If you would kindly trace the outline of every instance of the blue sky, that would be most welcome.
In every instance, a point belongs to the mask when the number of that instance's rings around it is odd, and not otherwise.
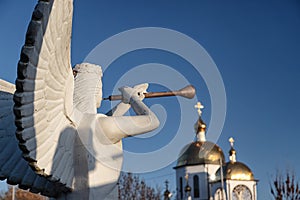
[[[217,142],[227,156],[229,148],[228,138],[232,136],[236,139],[235,145],[238,161],[244,162],[253,170],[255,178],[259,179],[258,190],[259,199],[269,199],[269,182],[271,175],[275,173],[277,169],[292,169],[300,176],[299,146],[300,134],[299,120],[300,116],[300,77],[300,1],[263,0],[245,1],[158,1],[101,1],[91,0],[81,1],[75,0],[73,34],[72,39],[72,65],[83,61],[93,48],[106,39],[116,34],[130,29],[144,27],[162,27],[178,31],[192,38],[204,47],[214,61],[223,79],[227,98],[227,109],[226,118],[223,130]],[[14,83],[16,76],[16,68],[20,50],[24,42],[25,34],[32,10],[36,4],[35,0],[19,1],[0,0],[0,60],[1,78]],[[198,90],[197,96],[205,106],[203,118],[209,125],[211,112],[211,105],[209,92],[201,76],[195,73],[188,62],[171,53],[157,50],[146,49],[125,54],[114,62],[104,76],[104,95],[109,95],[113,90],[114,85],[122,75],[135,66],[150,63],[161,63],[172,67],[185,76]],[[178,111],[178,101],[170,99],[163,100],[159,99],[145,101],[149,105],[161,105],[165,109],[157,108],[158,112],[168,113],[161,131],[146,139],[134,138],[125,140],[125,149],[135,152],[144,152],[156,150],[167,144],[177,131],[180,118]],[[165,179],[174,180],[174,163],[164,169],[148,174],[141,174],[152,184],[162,184]],[[197,118],[197,111],[191,111],[186,124],[185,133],[188,140],[192,140],[194,135],[193,125]],[[153,84],[148,90],[164,89],[163,85]],[[100,113],[109,110],[109,103],[103,103]],[[194,101],[190,101],[189,106],[193,109]],[[171,184],[171,189],[175,190],[175,186]],[[183,143],[179,149],[187,143]],[[157,160],[152,162],[161,162]]]

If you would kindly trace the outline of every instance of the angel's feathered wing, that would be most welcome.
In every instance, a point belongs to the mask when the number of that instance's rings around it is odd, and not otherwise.
[[[0,79],[0,179],[2,180],[7,179],[7,183],[15,185],[18,184],[20,188],[25,189],[30,189],[31,192],[37,193],[41,193],[48,196],[58,196],[62,192],[66,191],[67,189],[56,184],[48,180],[44,177],[39,176],[31,169],[26,161],[22,157],[22,151],[18,147],[18,142],[15,136],[15,128],[13,110],[13,94],[15,90],[15,86],[14,85]]]
[[[73,107],[73,98],[74,82],[72,70],[70,62],[70,47],[72,23],[73,0],[40,0],[37,5],[33,13],[26,35],[26,40],[21,52],[21,56],[18,65],[18,74],[16,82],[16,91],[14,97],[15,106],[14,111],[16,118],[15,122],[17,127],[16,134],[19,141],[19,145],[25,158],[36,172],[49,180],[58,182],[65,185],[70,188],[72,184],[73,170],[73,150],[74,136],[76,132],[70,118]]]

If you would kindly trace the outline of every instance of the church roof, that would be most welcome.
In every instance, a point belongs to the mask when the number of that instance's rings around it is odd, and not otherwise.
[[[226,165],[222,167],[223,171],[223,177],[227,180],[237,180],[250,181],[254,180],[254,176],[253,173],[248,166],[241,162],[237,162],[236,159],[236,151],[234,148],[234,139],[231,137],[229,140],[231,148],[230,147],[229,156],[230,161],[226,163]],[[216,172],[216,176],[217,180],[221,180],[221,171],[220,169]]]
[[[252,181],[254,180],[254,176],[252,171],[251,170],[248,166],[241,162],[235,162],[229,161],[231,162],[227,162],[225,166],[222,167],[223,171],[223,175],[224,179],[229,180],[239,180],[248,181]],[[219,168],[218,171],[216,173],[216,179],[219,180],[221,179],[221,172]]]
[[[209,164],[215,164],[220,165],[220,163],[225,163],[225,160],[223,152],[221,148],[217,145],[211,142],[207,141],[205,136],[206,132],[206,125],[204,121],[202,120],[201,115],[202,111],[200,110],[204,108],[204,107],[199,101],[195,106],[198,112],[199,117],[197,121],[194,126],[196,134],[196,139],[197,141],[191,143],[185,146],[181,151],[178,158],[176,167],[173,168],[178,168],[186,166],[196,165]]]
[[[217,145],[211,142],[207,141],[195,141],[185,146],[182,150],[177,161],[177,165],[176,165],[175,169],[181,167],[194,165],[209,164],[220,164],[221,159],[223,164],[225,161],[224,155],[222,149]]]

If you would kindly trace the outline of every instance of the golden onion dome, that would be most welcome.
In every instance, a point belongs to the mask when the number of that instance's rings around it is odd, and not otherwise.
[[[222,149],[217,145],[211,142],[207,141],[195,141],[185,146],[182,150],[177,161],[177,165],[176,165],[175,169],[181,167],[194,165],[209,164],[220,164],[221,159],[223,164],[225,161],[224,155]]]
[[[229,180],[237,180],[250,181],[254,180],[254,176],[253,173],[248,166],[247,167],[244,163],[238,162],[227,162],[225,166],[221,167],[223,168],[223,175],[224,179]],[[221,169],[217,170],[216,175],[217,180],[219,180],[221,179],[221,175],[220,170]]]

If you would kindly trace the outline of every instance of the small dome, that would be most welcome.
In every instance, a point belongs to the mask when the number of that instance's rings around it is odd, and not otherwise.
[[[250,168],[243,163],[239,162],[229,162],[224,166],[223,167],[223,175],[225,179],[234,180],[243,180],[247,181],[254,180],[254,176]],[[217,170],[216,175],[217,180],[220,180],[221,178],[220,169]]]
[[[222,163],[226,162],[225,161],[223,152],[221,148],[217,145],[211,142],[205,141],[204,142],[200,141],[196,141],[189,144],[184,147],[179,156],[176,167],[175,168],[192,165],[207,164],[220,164],[220,159],[222,159]]]

